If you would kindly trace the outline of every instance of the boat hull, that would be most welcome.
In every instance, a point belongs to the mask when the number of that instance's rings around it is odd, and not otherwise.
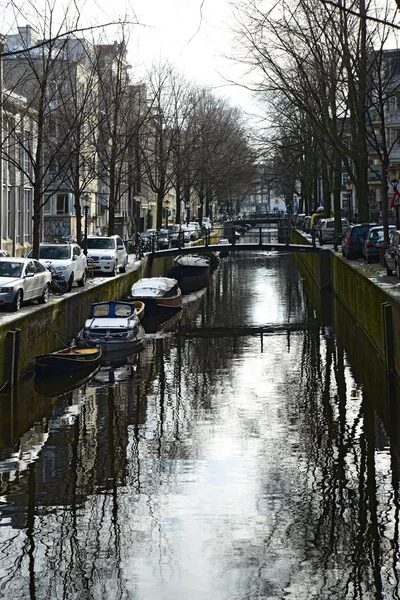
[[[197,291],[208,286],[210,279],[210,266],[206,267],[176,266],[171,269],[172,270],[168,273],[173,277],[178,280],[181,290],[183,294],[188,294],[192,292]]]
[[[35,357],[35,361],[36,373],[45,375],[60,373],[70,373],[88,369],[97,365],[101,359],[102,351],[100,347],[82,347],[74,346],[57,352],[44,354]]]

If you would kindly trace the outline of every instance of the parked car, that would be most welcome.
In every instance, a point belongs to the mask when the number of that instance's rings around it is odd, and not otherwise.
[[[201,236],[201,230],[200,226],[198,222],[189,222],[188,225],[189,230],[192,232],[194,237],[193,238],[191,233],[192,240],[196,240],[200,238]]]
[[[361,224],[351,224],[347,227],[342,239],[342,255],[348,259],[362,257],[362,246],[371,228],[376,226],[376,223],[363,223]]]
[[[381,251],[384,240],[384,228],[381,226],[378,226],[371,228],[363,244],[362,250],[364,258],[368,264],[374,261],[379,261]],[[389,225],[389,234],[396,229],[396,225]]]
[[[319,241],[321,246],[327,243],[333,243],[336,231],[335,230],[335,222],[334,218],[328,218],[326,219],[322,219],[319,224]],[[341,220],[341,227],[343,233],[349,224],[347,219],[343,218]]]
[[[128,254],[122,239],[116,234],[111,236],[88,236],[87,241],[87,257],[88,267],[95,272],[100,272],[109,274],[114,277],[119,270],[121,273],[126,272],[126,267],[128,263]]]
[[[39,261],[46,267],[53,266],[56,274],[62,275],[68,284],[68,291],[70,291],[74,282],[80,287],[84,286],[86,282],[87,268],[87,259],[81,247],[77,244],[61,243],[63,244],[41,243],[39,249]],[[32,250],[27,256],[32,258]]]
[[[0,257],[0,306],[7,308],[13,311],[18,311],[23,303],[30,301],[36,300],[41,304],[47,303],[49,296],[51,278],[52,278],[51,272],[37,260],[29,258]]]
[[[184,243],[183,239],[182,226],[178,224],[169,224],[168,229],[169,239],[171,247],[179,247],[179,245],[183,245]]]
[[[307,215],[304,217],[303,226],[303,231],[307,233],[309,233],[311,225],[311,216]]]
[[[157,233],[157,247],[159,250],[168,249],[170,245],[169,238],[169,233],[167,229],[160,229]]]
[[[400,230],[395,229],[391,231],[387,248],[385,250],[384,256],[384,260],[386,267],[388,275],[392,275],[394,270],[396,273],[398,278],[400,279]]]
[[[211,231],[212,227],[211,221],[209,217],[203,217],[202,220],[202,227],[207,230],[210,231]]]
[[[183,227],[182,225],[183,240],[185,244],[190,242],[191,240],[191,233],[189,229],[185,224]]]

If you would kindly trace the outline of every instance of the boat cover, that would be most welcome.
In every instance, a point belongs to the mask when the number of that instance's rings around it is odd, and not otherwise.
[[[164,297],[166,293],[178,283],[176,279],[164,277],[154,277],[150,278],[142,278],[131,287],[131,294],[132,298],[136,297],[141,298],[143,297],[152,298]]]
[[[179,266],[196,267],[201,267],[205,268],[210,266],[210,258],[198,255],[183,255],[175,258],[174,262]]]

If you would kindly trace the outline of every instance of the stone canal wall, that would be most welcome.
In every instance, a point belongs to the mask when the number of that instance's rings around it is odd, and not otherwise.
[[[400,379],[400,331],[400,294],[393,293],[393,286],[383,287],[376,282],[370,271],[358,263],[346,259],[340,254],[327,249],[322,249],[319,260],[317,254],[295,254],[294,260],[304,276],[316,283],[322,289],[330,289],[349,312],[373,345],[379,358],[384,362],[387,372],[391,372]],[[298,231],[293,231],[292,243],[310,243]],[[321,272],[326,266],[329,262],[326,273]]]

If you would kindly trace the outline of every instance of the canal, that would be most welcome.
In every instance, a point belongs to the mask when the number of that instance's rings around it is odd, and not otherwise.
[[[13,394],[1,394],[0,527],[0,597],[7,599],[130,600],[294,600],[399,599],[399,520],[398,391],[394,382],[388,382],[378,359],[351,319],[330,296],[308,289],[289,255],[256,253],[223,259],[208,289],[186,298],[181,318],[167,330],[148,334],[145,349],[138,356],[102,367],[93,378],[66,392],[28,377]]]

